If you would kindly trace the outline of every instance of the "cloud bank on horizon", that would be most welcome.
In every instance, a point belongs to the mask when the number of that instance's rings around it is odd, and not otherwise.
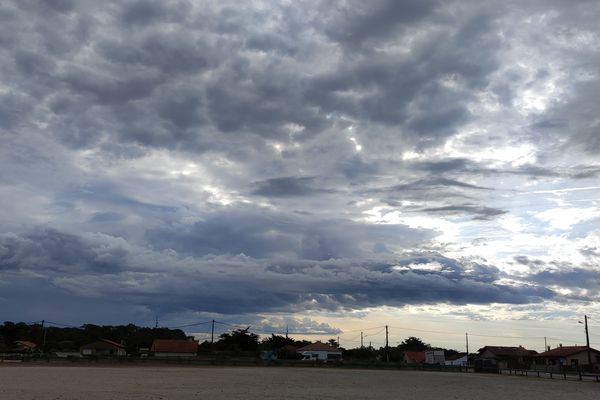
[[[589,1],[470,2],[406,1],[198,1],[8,1],[0,5],[0,309],[6,319],[50,319],[83,322],[150,322],[156,313],[173,322],[204,316],[306,315],[311,312],[335,313],[411,305],[486,306],[538,304],[522,317],[554,318],[593,309],[599,304],[600,274],[600,53],[598,49],[600,4]]]

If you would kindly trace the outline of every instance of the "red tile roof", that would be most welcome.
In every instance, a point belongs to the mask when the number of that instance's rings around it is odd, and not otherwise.
[[[405,361],[410,363],[411,362],[422,363],[426,360],[426,356],[425,352],[417,352],[405,351],[404,354],[404,359]]]
[[[332,352],[341,353],[341,349],[337,348],[335,348],[327,344],[318,341],[316,342],[308,345],[301,348],[297,350],[298,352],[309,351],[325,351]]]
[[[539,357],[545,357],[549,358],[558,357],[567,357],[583,352],[587,351],[587,346],[561,346],[542,353],[538,354]],[[591,351],[595,353],[600,353],[597,349],[590,348]]]
[[[195,354],[198,350],[198,341],[192,340],[173,340],[157,339],[152,342],[151,352],[168,353],[193,353]]]
[[[22,346],[23,348],[27,348],[32,349],[37,347],[38,346],[34,343],[30,341],[19,340],[15,342],[18,346]]]

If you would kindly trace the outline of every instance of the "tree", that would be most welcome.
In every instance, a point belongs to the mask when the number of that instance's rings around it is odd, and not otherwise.
[[[220,335],[216,346],[221,350],[236,351],[258,351],[258,342],[259,336],[253,333],[249,333],[250,326],[249,328],[235,330],[230,333],[224,333]]]
[[[296,341],[289,337],[279,335],[271,334],[271,336],[267,338],[263,339],[262,343],[266,349],[271,350],[277,350],[285,346],[289,345],[296,346]]]
[[[409,337],[401,342],[397,347],[400,351],[424,351],[430,349],[431,347],[430,345],[423,342],[420,338],[414,337]]]

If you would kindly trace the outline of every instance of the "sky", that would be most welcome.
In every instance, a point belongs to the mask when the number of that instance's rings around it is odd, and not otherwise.
[[[375,346],[383,344],[385,324],[390,328],[390,345],[415,335],[434,345],[463,349],[468,331],[472,349],[486,345],[524,345],[540,351],[547,345],[585,344],[582,316],[589,315],[591,344],[600,347],[600,113],[600,3],[593,1],[282,1],[141,1],[9,0],[0,2],[0,320],[47,321],[68,325],[136,323],[142,325],[183,326],[200,337],[210,330],[206,320],[220,320],[220,331],[246,325],[260,333],[289,331],[298,337],[339,338],[345,347],[357,347],[361,330]]]

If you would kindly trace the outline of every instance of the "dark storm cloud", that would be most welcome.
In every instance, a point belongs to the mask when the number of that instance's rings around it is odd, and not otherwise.
[[[3,236],[0,246],[4,282],[11,281],[14,285],[23,283],[23,276],[14,271],[24,274],[36,273],[38,279],[48,283],[64,297],[75,294],[84,298],[97,298],[100,303],[119,298],[131,307],[168,313],[190,310],[228,314],[241,314],[273,311],[290,312],[306,309],[325,310],[358,309],[370,306],[438,303],[443,302],[454,304],[485,304],[491,302],[521,304],[555,298],[555,293],[542,287],[524,285],[520,286],[508,286],[496,282],[500,275],[498,269],[492,266],[447,258],[435,254],[417,255],[385,261],[349,259],[319,261],[279,259],[259,260],[245,256],[181,257],[173,251],[150,253],[146,250],[129,246],[120,239],[103,236],[92,236],[84,239],[56,231],[40,231],[25,235]],[[427,268],[433,263],[441,268],[432,270]]]
[[[49,229],[41,229],[24,236],[6,234],[0,237],[0,265],[5,269],[38,271],[42,273],[46,271],[55,271],[69,274],[88,273],[113,273],[124,266],[127,252],[117,240],[103,242],[100,237],[94,240],[84,239],[78,236]]]
[[[148,203],[120,193],[119,188],[109,182],[91,182],[85,185],[77,186],[72,187],[67,191],[61,195],[64,199],[81,200],[88,202],[91,204],[96,203],[111,207],[129,208],[138,212],[173,213],[177,211],[177,207]]]
[[[595,269],[581,268],[570,266],[564,266],[560,269],[545,269],[528,276],[528,280],[537,284],[547,286],[555,285],[560,287],[580,289],[587,289],[591,291],[588,297],[597,297],[597,292],[600,287],[600,275],[599,271]],[[583,295],[582,299],[586,298]]]
[[[488,207],[469,204],[463,204],[461,205],[457,205],[437,207],[432,207],[423,209],[423,211],[438,213],[442,213],[451,215],[456,214],[472,214],[474,219],[484,220],[488,220],[500,215],[506,214],[509,211],[500,209]]]
[[[339,42],[348,47],[360,46],[366,43],[374,43],[388,39],[393,34],[413,27],[431,14],[437,1],[399,1],[379,0],[368,4],[358,1],[350,1],[342,5],[338,5],[336,13],[325,29],[326,34],[334,40]]]
[[[401,200],[409,200],[419,203],[404,207],[405,211],[435,213],[451,215],[463,214],[472,215],[475,220],[488,220],[508,212],[507,210],[464,202],[464,200],[473,200],[477,197],[471,192],[490,192],[494,189],[452,179],[440,177],[434,178],[427,178],[383,188],[372,189],[367,193],[376,194],[383,194],[382,202],[394,207],[401,206]],[[437,169],[443,162],[432,165],[419,165],[418,168]],[[455,164],[450,160],[451,165]]]
[[[409,246],[425,240],[431,236],[431,232],[409,228],[403,225],[367,225],[344,219],[323,219],[304,215],[284,214],[263,210],[255,210],[247,208],[237,208],[215,213],[191,225],[167,227],[150,230],[147,234],[148,241],[157,249],[172,249],[182,254],[198,256],[224,254],[234,255],[243,254],[257,258],[265,258],[279,256],[290,256],[295,259],[324,260],[365,256],[389,246]]]
[[[305,196],[313,195],[319,193],[332,193],[334,190],[321,188],[315,184],[316,179],[313,177],[281,177],[258,182],[255,182],[256,189],[253,190],[253,194],[269,197],[282,197]]]
[[[544,261],[536,259],[532,259],[526,256],[516,256],[512,258],[519,264],[527,266],[534,268],[541,267],[547,264]]]

